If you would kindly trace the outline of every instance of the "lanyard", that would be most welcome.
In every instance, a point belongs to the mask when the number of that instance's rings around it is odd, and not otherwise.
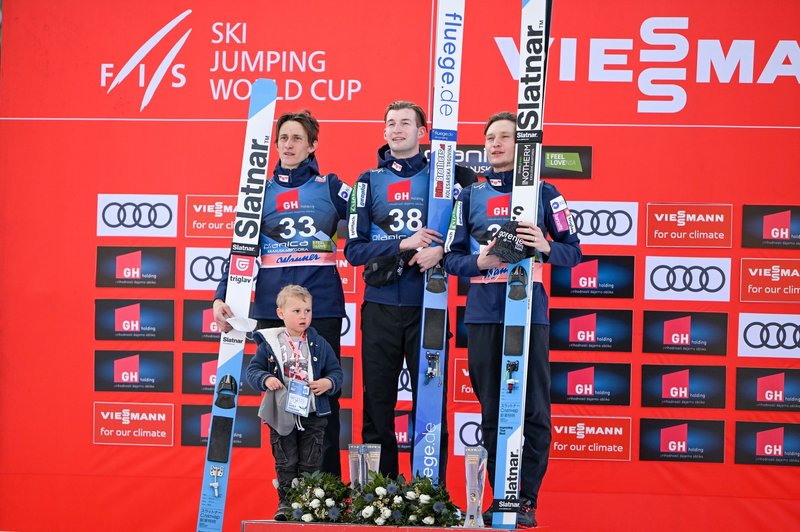
[[[291,378],[305,380],[305,374],[301,372],[299,363],[302,356],[301,347],[303,342],[306,338],[305,332],[299,338],[296,346],[288,332],[289,331],[284,331],[287,343],[291,350],[294,360],[294,370],[292,371]]]

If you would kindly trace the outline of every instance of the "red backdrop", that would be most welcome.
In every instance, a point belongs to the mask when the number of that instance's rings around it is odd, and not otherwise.
[[[351,183],[375,161],[375,150],[382,142],[381,116],[387,102],[398,99],[430,102],[432,1],[406,2],[399,6],[359,0],[342,3],[311,1],[298,5],[249,1],[226,5],[205,1],[142,4],[83,1],[65,3],[32,0],[4,2],[0,71],[1,277],[5,303],[0,310],[0,416],[0,528],[28,530],[184,530],[195,526],[204,449],[186,431],[187,405],[211,406],[209,394],[185,393],[182,384],[192,353],[215,353],[216,343],[184,339],[185,300],[210,300],[212,291],[186,288],[184,270],[189,247],[225,248],[225,239],[191,235],[189,196],[234,195],[239,172],[248,80],[272,76],[279,84],[278,113],[309,107],[322,122],[319,155],[321,167]],[[800,525],[798,467],[742,464],[735,459],[737,423],[776,423],[797,434],[798,411],[737,410],[736,372],[742,368],[797,369],[799,348],[769,359],[739,356],[739,314],[778,314],[797,324],[797,295],[784,302],[741,302],[742,258],[799,258],[797,249],[742,248],[743,205],[799,205],[796,170],[800,164],[800,49],[797,38],[800,7],[793,1],[736,2],[679,0],[652,2],[555,0],[548,85],[545,145],[592,147],[591,179],[553,181],[569,201],[637,203],[636,246],[584,245],[584,254],[634,256],[633,299],[551,298],[551,308],[633,309],[632,351],[552,351],[552,361],[630,364],[630,405],[556,404],[554,415],[630,418],[625,461],[553,459],[540,496],[539,521],[559,530],[720,529],[789,529]],[[515,106],[516,85],[507,66],[518,40],[518,2],[467,0],[459,135],[464,144],[482,144],[481,126],[489,114]],[[731,248],[647,247],[648,203],[731,204]],[[643,353],[643,310],[728,313],[726,357]],[[646,257],[729,258],[730,298],[724,301],[662,301],[645,298]],[[725,369],[724,408],[642,407],[642,365],[717,365]],[[724,422],[723,461],[714,464],[640,459],[642,419],[710,420]],[[238,530],[241,519],[269,518],[275,508],[271,455],[266,447],[234,447],[225,529]],[[100,236],[98,217],[99,194],[168,195],[176,197],[175,236]],[[174,247],[176,278],[172,288],[99,287],[96,272],[100,247]],[[174,300],[174,340],[99,340],[95,300]],[[171,391],[103,390],[99,351],[166,352]],[[129,440],[106,446],[100,431],[104,409],[100,403],[167,405],[168,444],[153,446]],[[352,441],[360,441],[360,353],[356,337],[342,352],[354,361],[353,397],[342,401],[352,412]],[[451,458],[447,484],[457,502],[463,505],[463,461]],[[456,414],[480,412],[476,402],[449,402],[449,418],[457,433]],[[127,76],[122,66],[169,21],[175,21],[141,58],[134,58]],[[357,276],[347,302],[359,303],[362,286]],[[255,407],[259,398],[245,395],[240,404]],[[466,358],[466,350],[454,347],[452,359]],[[464,296],[453,295],[451,309],[464,304]],[[214,65],[224,56],[231,73]]]

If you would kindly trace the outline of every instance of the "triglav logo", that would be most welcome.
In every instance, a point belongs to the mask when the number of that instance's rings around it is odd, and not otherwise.
[[[185,64],[179,63],[174,63],[177,55],[185,43],[192,29],[188,29],[178,40],[160,62],[147,82],[147,77],[149,70],[145,58],[178,24],[190,14],[192,10],[186,10],[164,26],[143,43],[115,75],[116,66],[112,63],[105,63],[101,64],[100,86],[105,88],[108,84],[107,94],[125,80],[134,70],[138,70],[138,86],[144,88],[146,82],[146,89],[141,102],[140,112],[148,105],[166,74],[170,74],[172,79],[171,86],[175,88],[183,87],[186,83],[185,71]],[[114,77],[109,86],[108,79]]]

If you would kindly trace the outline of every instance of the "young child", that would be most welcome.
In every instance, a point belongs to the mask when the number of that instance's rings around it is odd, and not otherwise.
[[[270,426],[270,436],[278,483],[279,507],[274,517],[275,521],[287,521],[290,509],[285,493],[292,481],[303,472],[312,472],[320,469],[322,461],[323,436],[331,410],[328,396],[337,392],[342,386],[343,372],[330,344],[310,326],[312,315],[312,296],[308,290],[298,285],[287,285],[277,294],[277,314],[286,326],[255,331],[254,338],[258,346],[256,355],[247,367],[247,380],[253,387],[266,392],[258,415]]]

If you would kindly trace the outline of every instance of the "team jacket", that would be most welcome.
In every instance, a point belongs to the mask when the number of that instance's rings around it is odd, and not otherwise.
[[[490,170],[486,176],[486,180],[465,188],[457,199],[445,245],[444,267],[447,272],[454,275],[471,278],[465,314],[465,323],[503,323],[505,303],[505,272],[478,270],[477,258],[481,248],[490,242],[501,225],[509,220],[510,194],[512,189],[513,171],[495,173]],[[582,255],[579,239],[576,233],[571,233],[566,220],[570,215],[568,209],[553,211],[554,200],[560,199],[562,205],[566,205],[556,188],[542,181],[539,203],[539,218],[537,222],[543,233],[551,237],[549,255],[540,255],[543,262],[571,268],[580,262]],[[548,324],[548,296],[541,282],[534,283],[531,323]]]
[[[256,294],[251,313],[255,319],[278,319],[276,312],[276,297],[281,288],[289,284],[301,285],[309,290],[313,298],[313,313],[315,318],[341,317],[345,316],[343,291],[336,263],[336,232],[338,222],[347,216],[347,205],[351,189],[334,174],[320,175],[316,160],[313,155],[297,168],[289,170],[277,165],[265,188],[265,201],[260,230],[261,265],[256,282]],[[227,287],[227,275],[219,284],[214,297],[224,299]]]
[[[387,144],[378,150],[378,168],[364,173],[359,177],[350,197],[350,208],[348,220],[348,239],[345,249],[345,256],[351,265],[362,265],[372,258],[399,254],[400,239],[411,236],[426,225],[429,187],[429,163],[423,152],[407,159],[397,159],[392,156]],[[366,284],[364,301],[397,306],[422,306],[423,278],[417,266],[412,266],[404,271],[398,282],[378,288]],[[464,168],[456,172],[459,182],[469,184],[474,180],[474,174]]]
[[[330,344],[321,337],[312,326],[306,330],[313,374],[315,380],[325,377],[330,379],[333,383],[333,387],[324,394],[314,397],[317,416],[325,416],[331,413],[330,403],[328,397],[338,392],[341,388],[343,380],[343,372]],[[277,337],[286,329],[282,327],[257,330],[253,336],[258,350],[246,369],[246,378],[252,387],[261,391],[266,391],[264,381],[267,376],[274,376],[284,382],[282,364],[279,357],[275,356],[275,346],[279,345]]]

